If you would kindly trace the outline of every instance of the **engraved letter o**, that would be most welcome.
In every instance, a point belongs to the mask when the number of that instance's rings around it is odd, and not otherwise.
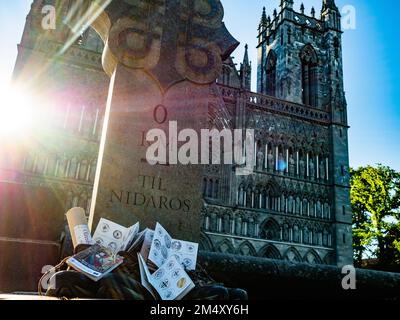
[[[166,122],[168,115],[168,113],[166,107],[163,105],[159,105],[155,107],[153,114],[154,121],[158,123],[159,124],[163,124]]]

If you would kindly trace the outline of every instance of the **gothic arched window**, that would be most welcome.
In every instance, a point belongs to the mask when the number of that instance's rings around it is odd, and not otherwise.
[[[213,186],[213,197],[214,199],[218,199],[219,197],[219,181],[220,180],[216,179]]]
[[[313,47],[308,44],[302,49],[300,56],[302,64],[302,83],[303,103],[310,106],[317,107],[318,103],[317,95],[318,89],[318,79],[317,70],[318,58],[316,53]]]
[[[262,229],[262,238],[269,240],[278,241],[280,240],[280,227],[278,223],[275,220],[271,219],[264,224],[264,225]]]
[[[95,52],[100,53],[103,51],[104,45],[102,40],[95,30],[91,28],[83,28],[79,31],[79,36],[76,41],[76,45],[80,46],[81,47]]]
[[[207,189],[207,196],[208,198],[212,198],[213,196],[214,181],[211,179],[208,180]]]
[[[272,50],[271,50],[268,55],[267,59],[266,70],[266,94],[272,96],[276,96],[276,72],[277,58],[276,53]]]

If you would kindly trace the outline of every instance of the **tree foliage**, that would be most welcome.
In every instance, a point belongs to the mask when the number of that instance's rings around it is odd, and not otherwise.
[[[355,262],[359,267],[363,258],[377,258],[380,267],[391,267],[400,263],[400,173],[386,166],[379,165],[376,167],[361,167],[355,170],[351,168],[351,202],[353,213],[353,244],[355,256]]]

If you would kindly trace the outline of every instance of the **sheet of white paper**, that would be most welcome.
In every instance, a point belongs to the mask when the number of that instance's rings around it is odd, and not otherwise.
[[[139,271],[140,269],[141,281],[142,285],[152,294],[155,299],[157,299],[156,295],[155,295],[153,290],[154,290],[149,280],[151,276],[150,272],[140,253],[138,253]]]
[[[161,267],[166,261],[169,257],[171,253],[170,248],[171,250],[172,239],[168,232],[160,225],[162,224],[157,223],[156,226],[148,258],[158,267]]]
[[[118,224],[103,218],[101,218],[93,236],[93,240],[100,245],[104,247],[110,248],[113,252],[117,252],[122,250],[124,246],[124,236],[128,233],[128,229]]]
[[[133,240],[139,231],[139,222],[127,229],[127,233],[128,234],[124,235],[123,244],[122,250],[124,251],[130,246],[133,241]]]
[[[182,297],[184,293],[188,293],[194,286],[193,282],[187,274],[182,266],[176,259],[174,256],[171,256],[155,273],[151,275],[149,280],[152,285],[157,291],[163,300],[173,300],[178,297]]]
[[[188,270],[195,270],[197,261],[198,249],[199,245],[196,243],[180,240],[173,239],[172,241],[171,250],[171,254],[176,256],[178,261],[183,264],[184,267]]]
[[[158,267],[161,267],[169,257],[173,256],[188,270],[195,270],[196,268],[198,249],[198,244],[196,243],[181,240],[173,239],[171,237],[165,229],[158,223],[157,223],[148,258]]]
[[[138,246],[139,248],[141,241],[142,243],[144,238],[145,232],[145,230],[142,231],[136,234],[133,240],[131,245],[129,246],[128,251],[130,251],[130,252],[135,249],[137,252]]]

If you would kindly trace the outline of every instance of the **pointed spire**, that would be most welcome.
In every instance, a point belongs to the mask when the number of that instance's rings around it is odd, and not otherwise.
[[[275,8],[273,13],[274,19],[277,17],[277,11]]]
[[[266,13],[266,9],[264,5],[261,19],[261,23],[263,24],[266,23],[267,19],[265,18],[267,18]]]
[[[268,15],[267,19],[267,23],[270,24],[271,22],[271,17]]]
[[[302,14],[304,14],[305,8],[303,3],[301,3],[300,10]]]
[[[339,30],[341,29],[341,16],[339,10],[336,5],[334,0],[323,0],[323,4],[321,12],[321,20],[325,21],[327,27],[332,29]]]
[[[335,10],[338,11],[338,9],[335,3],[335,0],[323,0],[322,11],[323,12],[329,9]]]
[[[266,8],[264,6],[263,9],[261,20],[259,25],[259,29],[262,29],[266,27],[268,23],[267,20],[266,12]]]
[[[315,10],[315,9],[316,8],[312,7],[311,11],[311,15],[314,19],[315,17],[315,12],[316,14]]]
[[[251,64],[249,60],[248,51],[248,46],[246,43],[245,47],[245,51],[244,55],[243,62],[240,67],[240,73],[241,87],[245,89],[250,91],[251,89]]]
[[[291,8],[293,8],[294,1],[292,0],[281,0],[280,6],[282,9],[287,8],[293,9]]]
[[[243,62],[244,65],[248,65],[251,63],[249,63],[248,48],[248,44],[246,44],[245,47],[245,52]]]

